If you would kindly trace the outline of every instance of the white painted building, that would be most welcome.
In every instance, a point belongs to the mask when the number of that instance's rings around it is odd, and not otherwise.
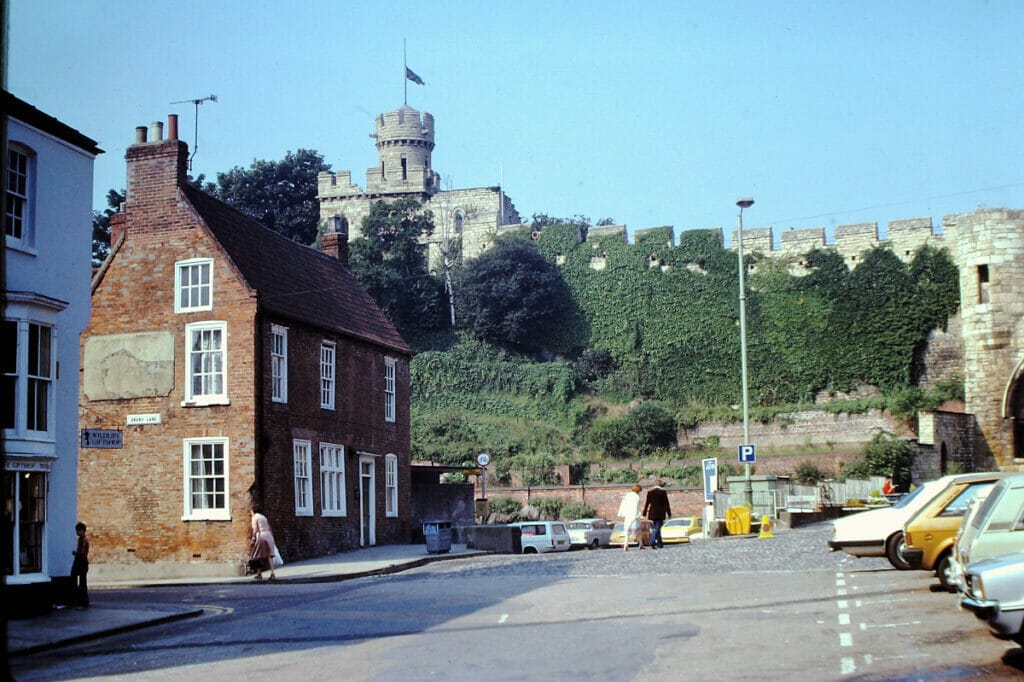
[[[68,576],[76,541],[78,430],[78,393],[81,335],[90,318],[93,165],[96,155],[102,152],[90,138],[4,91],[2,113],[6,119],[5,162],[5,271],[2,337],[3,379],[0,389],[0,419],[3,423],[4,453],[4,492],[3,543],[11,547],[4,566],[10,596],[20,603],[49,602],[51,576]]]

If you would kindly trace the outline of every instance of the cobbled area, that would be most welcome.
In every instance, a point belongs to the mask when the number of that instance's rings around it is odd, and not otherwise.
[[[585,549],[537,555],[490,555],[469,559],[435,562],[416,571],[430,573],[432,578],[456,578],[471,574],[475,577],[511,575],[578,577],[657,575],[688,575],[763,572],[867,570],[892,567],[886,558],[856,558],[841,552],[830,552],[827,543],[832,531],[831,523],[825,522],[794,529],[776,531],[772,537],[763,539],[753,536],[699,539],[689,544],[670,545],[658,550],[630,548],[627,553],[620,548]]]

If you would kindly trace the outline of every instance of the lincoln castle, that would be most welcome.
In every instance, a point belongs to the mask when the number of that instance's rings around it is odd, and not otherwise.
[[[1024,210],[986,209],[944,217],[939,232],[928,217],[889,222],[886,239],[880,239],[877,222],[836,226],[833,242],[827,244],[823,228],[782,231],[777,241],[771,228],[743,229],[744,251],[787,260],[791,273],[800,275],[804,266],[802,256],[814,249],[834,249],[853,269],[865,251],[878,246],[888,247],[906,262],[926,243],[946,250],[960,271],[961,311],[942,336],[960,363],[964,379],[966,423],[972,424],[971,464],[1024,471]],[[441,187],[440,176],[430,167],[435,136],[433,117],[406,106],[377,116],[374,136],[380,163],[366,171],[366,189],[352,183],[351,171],[319,174],[320,218],[331,230],[358,238],[361,222],[375,202],[411,197],[435,214],[436,234],[426,240],[433,264],[452,256],[452,245],[457,243],[462,257],[475,257],[505,231],[528,231],[502,187],[455,189]],[[591,228],[585,238],[627,238],[626,227],[618,225]],[[935,437],[932,445],[945,451],[942,431],[921,428],[922,441]],[[643,248],[644,236],[654,230],[635,230],[635,248]],[[602,269],[601,256],[595,253],[590,267]],[[737,233],[731,233],[730,246],[736,248]]]

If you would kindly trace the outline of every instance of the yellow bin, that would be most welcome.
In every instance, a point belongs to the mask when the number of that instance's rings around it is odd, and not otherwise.
[[[727,533],[733,535],[744,535],[750,533],[751,525],[751,513],[749,509],[742,506],[727,509],[725,517]]]

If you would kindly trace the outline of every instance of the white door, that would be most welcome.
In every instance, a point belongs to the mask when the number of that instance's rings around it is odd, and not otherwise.
[[[360,518],[360,546],[375,545],[375,463],[373,458],[362,456],[359,462]]]

